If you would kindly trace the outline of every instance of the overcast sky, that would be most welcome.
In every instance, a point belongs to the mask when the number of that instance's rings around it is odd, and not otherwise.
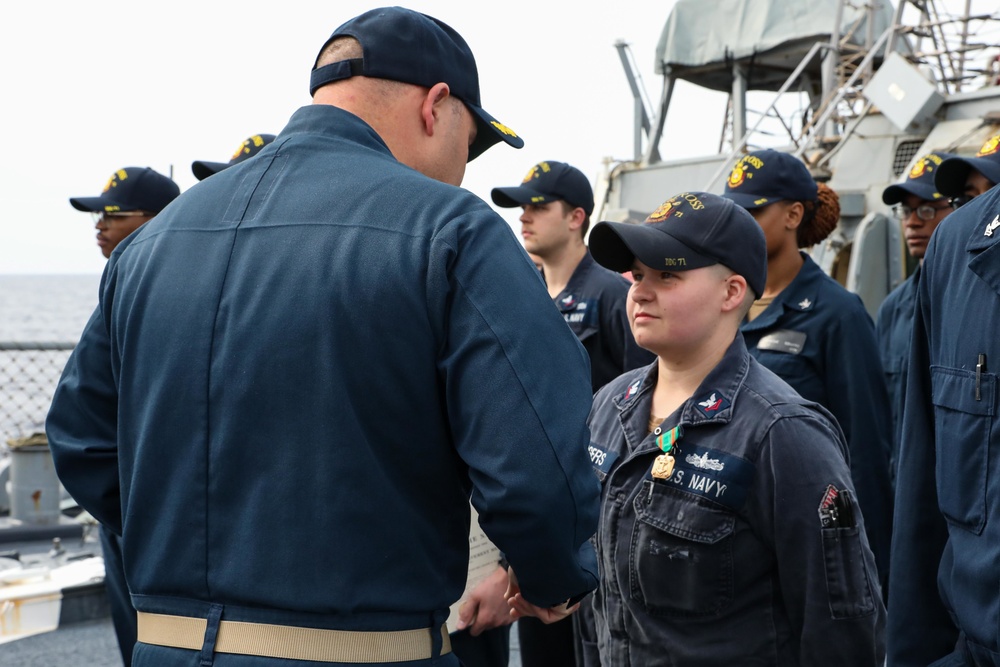
[[[239,144],[253,133],[278,133],[296,109],[309,103],[308,76],[318,50],[338,24],[384,2],[293,0],[272,3],[199,0],[100,2],[93,0],[52,0],[32,3],[5,3],[0,11],[0,71],[4,90],[0,114],[4,150],[0,165],[0,198],[3,204],[0,273],[99,273],[104,267],[90,216],[71,208],[68,197],[98,195],[113,170],[126,166],[149,166],[173,177],[184,191],[196,182],[189,166],[193,160],[227,161]],[[660,32],[676,0],[621,0],[599,3],[535,0],[481,3],[453,0],[413,0],[406,5],[445,21],[465,36],[477,58],[484,108],[526,139],[522,151],[496,146],[468,166],[464,187],[488,201],[491,187],[518,184],[530,167],[541,160],[561,160],[577,166],[595,183],[605,158],[616,162],[633,157],[633,104],[614,42],[629,42],[649,97],[658,98],[662,79],[654,73],[654,53]],[[717,152],[726,96],[678,83],[660,149],[666,159]],[[497,209],[518,230],[516,209]]]
[[[0,109],[5,150],[0,165],[3,204],[0,273],[99,273],[104,267],[90,216],[70,207],[69,196],[97,196],[113,171],[123,166],[148,166],[173,176],[183,191],[196,182],[189,166],[193,160],[227,161],[244,138],[255,133],[278,133],[296,109],[309,103],[308,75],[319,47],[339,24],[381,2],[290,0],[272,3],[220,1],[111,2],[57,0],[4,6],[0,13],[0,57],[4,96]],[[469,165],[464,186],[486,200],[493,186],[518,184],[533,163],[546,159],[570,162],[595,180],[605,157],[621,160],[632,157],[632,101],[614,43],[618,38],[630,42],[650,94],[658,95],[660,82],[653,69],[653,56],[660,31],[675,1],[624,0],[596,4],[515,0],[497,4],[436,0],[414,0],[404,5],[442,19],[465,36],[478,60],[484,108],[525,138],[526,147],[519,151],[498,145]],[[694,110],[689,115],[709,137],[697,152],[716,150],[725,97],[714,112]],[[518,224],[515,210],[499,210],[513,226]]]

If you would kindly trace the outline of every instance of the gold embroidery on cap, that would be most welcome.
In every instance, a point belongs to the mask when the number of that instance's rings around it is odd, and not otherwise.
[[[980,157],[993,154],[1000,150],[1000,133],[989,138],[976,155]]]
[[[499,131],[504,134],[516,138],[517,134],[513,130],[499,122],[494,120],[495,121],[491,121],[491,125],[495,127]],[[545,171],[548,171],[547,167]]]

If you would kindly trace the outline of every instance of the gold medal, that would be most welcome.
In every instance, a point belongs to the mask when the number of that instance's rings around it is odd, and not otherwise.
[[[668,454],[660,454],[654,461],[651,473],[654,478],[659,479],[668,479],[672,474],[674,467],[674,457]]]
[[[663,453],[657,456],[654,460],[651,472],[652,478],[665,480],[670,478],[674,469],[675,460],[673,453],[676,448],[677,443],[683,433],[682,427],[678,425],[657,437],[656,442]]]

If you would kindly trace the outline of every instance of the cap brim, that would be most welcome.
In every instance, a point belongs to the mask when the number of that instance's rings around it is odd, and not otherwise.
[[[986,178],[995,184],[1000,182],[1000,162],[985,158],[948,158],[941,163],[935,176],[935,185],[942,194],[951,197],[959,197],[965,193],[965,184],[970,170],[974,169],[982,174]]]
[[[664,257],[683,257],[685,261],[683,267],[671,266],[670,271],[680,271],[700,268],[717,264],[716,260],[697,253],[688,246],[665,231],[646,224],[623,223],[602,221],[591,230],[588,244],[590,253],[597,263],[611,270],[621,273],[631,270],[636,259],[650,267],[659,270],[667,270],[662,267]]]
[[[229,163],[225,163],[204,161],[194,161],[192,164],[192,171],[196,178],[200,181],[229,167]]]
[[[513,187],[502,187],[494,188],[491,192],[491,198],[496,205],[505,208],[512,208],[529,204],[540,204],[556,200],[554,198],[524,186],[515,186]]]
[[[470,147],[468,161],[470,162],[494,145],[502,141],[515,148],[520,149],[524,144],[523,139],[512,130],[498,121],[481,108],[465,102],[466,107],[470,110],[477,125],[477,136]]]
[[[781,200],[781,197],[770,197],[757,194],[732,192],[726,191],[721,196],[731,200],[739,206],[747,210],[751,210],[762,207]]]
[[[74,208],[80,211],[89,212],[93,212],[104,211],[106,205],[116,205],[116,202],[103,197],[79,197],[75,198],[70,198],[69,201]]]
[[[889,205],[893,205],[898,204],[905,200],[907,196],[914,195],[922,200],[933,201],[942,199],[945,196],[935,187],[918,183],[909,182],[896,184],[889,186],[883,191],[882,198],[884,204]]]

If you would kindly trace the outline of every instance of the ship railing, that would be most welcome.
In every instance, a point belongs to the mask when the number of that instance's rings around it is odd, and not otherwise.
[[[7,440],[27,437],[35,433],[43,433],[45,420],[56,386],[70,354],[77,342],[43,341],[0,341],[0,437],[0,451],[6,447]]]

